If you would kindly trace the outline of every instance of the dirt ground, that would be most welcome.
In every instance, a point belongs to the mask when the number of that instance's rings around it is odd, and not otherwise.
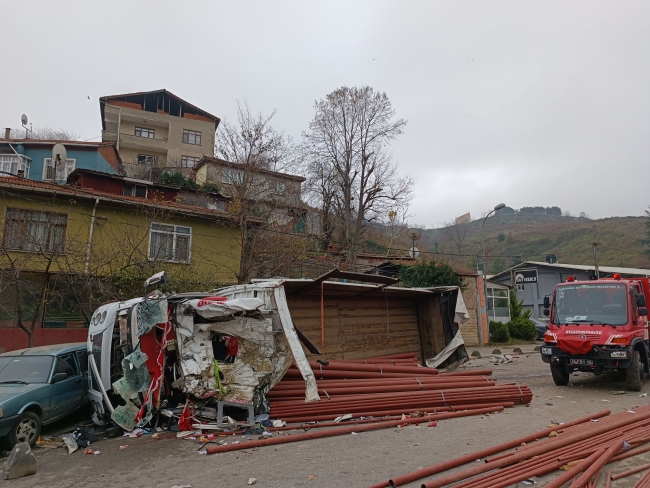
[[[305,487],[312,488],[365,487],[404,473],[494,445],[545,428],[552,421],[563,422],[609,408],[614,413],[650,402],[649,397],[640,397],[638,392],[629,392],[621,376],[594,376],[583,373],[572,375],[571,386],[557,387],[553,384],[548,366],[532,351],[533,345],[523,345],[524,354],[512,363],[491,367],[499,383],[516,382],[529,386],[535,395],[530,407],[518,406],[497,414],[442,420],[436,427],[412,426],[265,447],[259,449],[210,455],[200,455],[198,441],[176,439],[172,434],[159,440],[146,436],[137,439],[123,438],[103,440],[91,446],[102,453],[98,455],[84,455],[79,451],[69,455],[65,449],[34,449],[38,462],[38,473],[32,476],[0,483],[0,487],[80,486],[89,487],[116,486],[162,487],[189,486],[194,488],[211,487],[245,487],[249,478],[257,478],[256,487]],[[613,470],[619,472],[650,462],[650,453],[614,463]],[[632,487],[640,475],[613,482],[612,487]],[[469,363],[481,368],[492,366],[488,357]],[[492,348],[480,348],[484,356],[490,355]],[[537,480],[537,486],[543,486],[550,477]],[[641,393],[650,391],[649,380]],[[60,424],[49,431],[60,430],[65,426]],[[420,487],[420,481],[405,486]],[[606,486],[602,478],[598,486]],[[620,391],[627,392],[619,395],[611,394]]]

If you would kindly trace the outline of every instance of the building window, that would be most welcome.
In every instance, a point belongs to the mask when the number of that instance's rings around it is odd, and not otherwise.
[[[236,184],[241,184],[243,181],[244,174],[242,170],[234,168],[230,168],[224,167],[222,170],[222,183],[231,185]]]
[[[76,165],[76,159],[66,159],[65,166],[61,168],[61,171],[58,171],[56,167],[51,158],[47,158],[44,160],[43,173],[42,177],[43,181],[66,181],[69,174],[75,169]]]
[[[199,162],[200,158],[198,157],[185,156],[181,156],[181,167],[186,168],[192,168]]]
[[[146,128],[136,127],[135,130],[135,136],[147,138],[154,139],[154,135],[155,133],[154,129],[150,129]]]
[[[149,260],[188,262],[190,261],[191,238],[192,229],[189,227],[178,226],[156,223],[152,223],[150,231],[149,252]]]
[[[524,284],[518,284],[516,285],[517,287],[517,291],[524,291]]]
[[[201,131],[196,131],[184,129],[183,132],[183,137],[182,142],[184,143],[197,145],[201,145]]]
[[[133,185],[125,184],[123,194],[126,196],[131,196],[141,198],[147,198],[147,187],[143,185]]]
[[[142,154],[138,154],[137,159],[138,163],[141,164],[146,164],[157,165],[158,161],[158,157],[156,156],[146,155]]]
[[[488,320],[494,320],[503,322],[507,322],[510,318],[509,301],[509,293],[507,289],[503,289],[488,287],[487,290],[487,308]]]
[[[278,180],[269,180],[269,184],[271,192],[278,195],[285,195],[286,191],[286,183],[282,181]]]
[[[0,176],[9,176],[5,173],[9,173],[13,175],[17,175],[20,170],[24,171],[24,175],[27,179],[29,176],[30,162],[27,158],[16,155],[0,155],[0,172],[1,170]]]
[[[5,221],[4,244],[5,249],[24,251],[62,254],[64,250],[64,242],[67,223],[67,215],[55,213],[7,208]]]

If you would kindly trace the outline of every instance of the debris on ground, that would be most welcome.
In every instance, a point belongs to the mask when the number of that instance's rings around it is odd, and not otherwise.
[[[250,485],[256,484],[258,480],[255,478],[249,478],[247,484]]]
[[[477,359],[481,359],[482,357],[481,353],[477,350],[476,350],[471,353],[472,358],[473,357],[476,357]]]
[[[20,442],[15,445],[3,465],[3,477],[5,480],[9,480],[31,475],[35,474],[37,471],[37,461],[28,443],[24,442]]]
[[[510,355],[496,354],[489,361],[495,364],[507,364],[513,362],[514,360],[513,356]]]

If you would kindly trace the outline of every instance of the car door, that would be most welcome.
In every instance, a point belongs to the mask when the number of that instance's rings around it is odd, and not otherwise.
[[[86,349],[75,352],[79,369],[80,373],[82,377],[82,395],[81,404],[84,404],[88,399],[89,380],[88,357]]]
[[[52,380],[57,373],[63,373],[67,374],[67,378],[51,384],[51,407],[52,411],[51,416],[53,418],[63,415],[73,410],[81,404],[83,395],[84,382],[79,370],[74,353],[69,353],[58,356],[55,360],[54,366],[52,374]]]

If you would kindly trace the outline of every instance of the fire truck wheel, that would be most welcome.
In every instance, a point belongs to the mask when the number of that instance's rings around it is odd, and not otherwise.
[[[562,364],[551,364],[550,366],[552,375],[554,382],[557,386],[565,386],[568,384],[570,375]]]
[[[626,378],[627,384],[629,389],[633,391],[641,391],[642,387],[643,379],[643,366],[641,362],[640,354],[637,350],[633,352],[632,362],[630,366],[626,371]]]

